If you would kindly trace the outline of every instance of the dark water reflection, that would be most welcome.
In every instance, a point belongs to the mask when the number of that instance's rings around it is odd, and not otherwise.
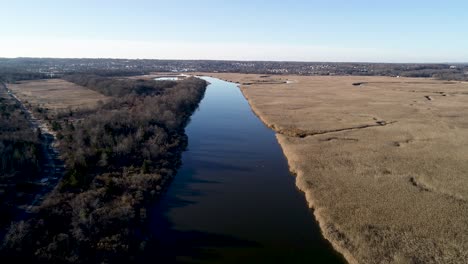
[[[182,156],[183,164],[167,191],[150,213],[150,235],[158,239],[147,245],[148,252],[144,261],[166,263],[312,263],[340,263],[343,259],[336,254],[321,236],[318,226],[306,204],[304,196],[296,189],[293,176],[289,174],[287,163],[272,131],[264,125],[252,112],[248,104],[235,84],[211,78],[204,78],[211,83],[199,108],[186,130],[189,140],[188,150]]]

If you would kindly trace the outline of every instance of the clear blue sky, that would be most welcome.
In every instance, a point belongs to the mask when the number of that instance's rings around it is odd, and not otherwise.
[[[228,1],[211,0],[183,1],[179,0],[163,1],[137,0],[130,1],[84,0],[79,1],[61,0],[22,1],[0,0],[0,57],[28,56],[77,57],[119,57],[142,58],[220,59],[303,60],[361,61],[442,62],[468,62],[468,0],[384,1],[369,0],[353,1],[293,1],[232,0]]]

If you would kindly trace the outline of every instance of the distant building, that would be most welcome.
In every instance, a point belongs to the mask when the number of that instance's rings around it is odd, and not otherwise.
[[[456,69],[458,67],[454,65],[453,65],[448,68],[452,69]]]

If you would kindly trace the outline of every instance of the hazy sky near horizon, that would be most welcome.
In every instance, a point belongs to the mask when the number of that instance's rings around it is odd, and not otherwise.
[[[468,62],[468,0],[415,0],[373,1],[369,0],[345,1],[331,0],[327,1],[303,0],[276,1],[252,0],[223,1],[207,0],[188,1],[177,0],[165,1],[135,0],[131,1],[57,0],[26,1],[22,0],[0,0],[0,57],[84,57],[119,58],[186,59],[269,60],[319,61],[418,62]]]

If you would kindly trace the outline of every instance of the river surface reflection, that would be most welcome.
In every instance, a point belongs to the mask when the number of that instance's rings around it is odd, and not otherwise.
[[[149,246],[149,250],[158,260],[166,262],[191,263],[342,263],[343,259],[334,252],[328,242],[324,240],[302,193],[295,187],[294,178],[289,172],[286,160],[272,130],[265,126],[254,114],[236,84],[209,77],[202,77],[210,83],[207,88],[205,96],[186,129],[189,140],[188,149],[183,154],[181,167],[166,192],[150,212],[150,232],[157,240]]]

